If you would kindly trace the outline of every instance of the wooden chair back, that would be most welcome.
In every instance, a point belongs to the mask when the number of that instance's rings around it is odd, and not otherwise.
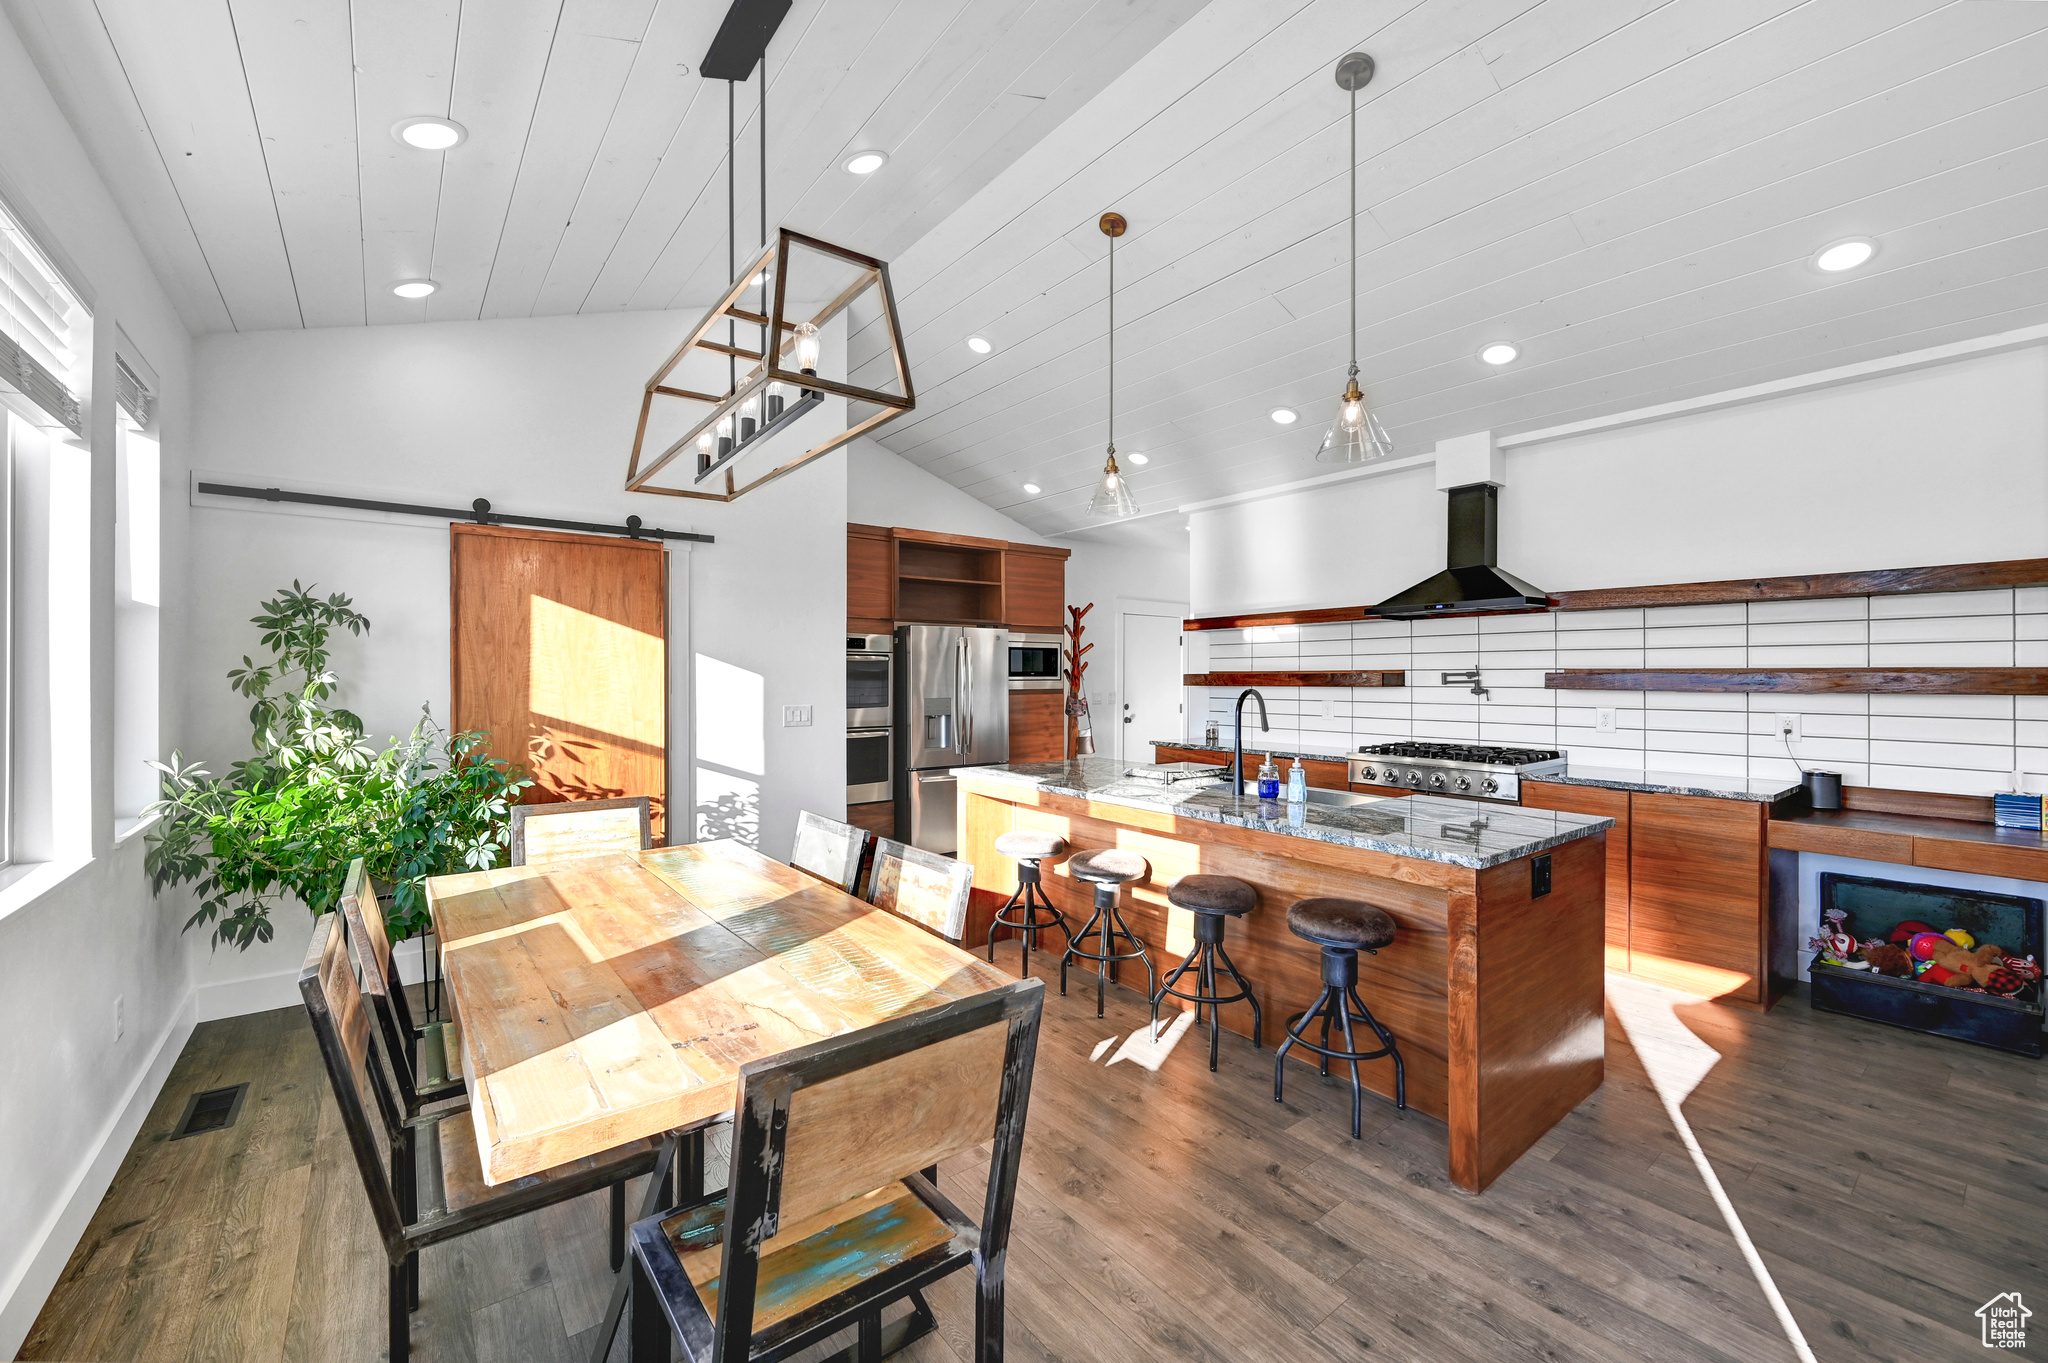
[[[965,924],[973,876],[971,865],[888,839],[878,839],[865,897],[873,904],[921,926],[952,942],[959,942]]]
[[[1029,979],[751,1063],[741,1069],[736,1101],[715,1324],[716,1360],[745,1360],[752,1345],[759,1261],[783,1226],[800,1239],[831,1211],[986,1142],[994,1142],[979,1238],[979,1257],[1000,1262],[1006,1249],[1043,1003],[1043,983]]]
[[[360,967],[362,987],[377,1018],[381,1045],[408,1113],[417,1112],[423,1092],[423,1080],[415,1061],[415,1038],[419,1034],[404,987],[395,970],[393,951],[381,905],[361,857],[350,863],[339,902],[347,933]],[[437,1083],[423,1093],[427,1101],[463,1092],[459,1076],[452,1083]]]
[[[528,865],[611,851],[641,850],[652,846],[650,796],[513,806],[510,821],[510,865]]]
[[[299,979],[300,991],[358,1169],[371,1204],[374,1221],[389,1253],[404,1241],[404,1226],[398,1198],[386,1171],[385,1154],[397,1134],[401,1117],[376,1065],[371,1060],[371,1024],[363,993],[343,935],[340,914],[330,912],[317,921]]]
[[[872,832],[806,811],[801,811],[790,865],[852,894],[858,891],[875,836]]]

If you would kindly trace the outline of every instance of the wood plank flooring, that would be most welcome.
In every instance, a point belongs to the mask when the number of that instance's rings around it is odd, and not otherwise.
[[[1155,1072],[1115,1055],[1147,1015],[1137,993],[1115,989],[1104,1021],[1082,989],[1049,995],[1009,1269],[1009,1357],[1031,1363],[1432,1360],[1752,1363],[1795,1356],[1623,1030],[1609,1013],[1607,1084],[1479,1198],[1448,1185],[1443,1125],[1369,1098],[1366,1139],[1349,1141],[1347,1089],[1291,1070],[1286,1105],[1273,1104],[1271,1055],[1226,1032],[1221,1073],[1206,1071],[1206,1032],[1192,1029]],[[1983,1357],[1973,1311],[2005,1290],[2048,1304],[2048,1088],[2037,1062],[1811,1011],[1798,996],[1766,1015],[1688,1004],[1678,1016],[1721,1057],[1682,1108],[1818,1359],[1912,1362]],[[303,1016],[291,1009],[199,1027],[19,1357],[159,1363],[381,1359],[383,1274],[366,1206]],[[471,1363],[585,1361],[607,1297],[603,1200],[593,1196],[425,1253],[414,1356]],[[942,1329],[898,1356],[906,1363],[970,1363],[970,1280],[957,1274],[931,1291]],[[235,1128],[178,1142],[166,1140],[192,1091],[247,1080],[252,1089]],[[986,1177],[971,1155],[944,1169],[947,1190],[964,1200]]]

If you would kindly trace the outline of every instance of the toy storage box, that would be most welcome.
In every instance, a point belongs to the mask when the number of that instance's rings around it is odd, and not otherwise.
[[[1815,959],[1809,970],[1812,1007],[1985,1045],[2037,1058],[2043,1055],[2044,1012],[2039,983],[2013,997],[1999,997],[1830,965]],[[1840,908],[1849,914],[1852,933],[1860,939],[1886,936],[1901,920],[1918,919],[1940,932],[1961,926],[1981,942],[1998,942],[2012,955],[2042,957],[2043,901],[1975,890],[1958,890],[1829,872],[1820,876],[1821,909]]]

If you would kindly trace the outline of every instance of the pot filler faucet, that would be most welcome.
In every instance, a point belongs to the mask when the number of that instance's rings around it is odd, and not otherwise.
[[[1234,708],[1234,757],[1228,772],[1233,792],[1241,795],[1243,788],[1243,708],[1247,698],[1257,701],[1262,731],[1269,731],[1269,726],[1266,706],[1262,695],[1254,689],[1246,688],[1236,700]]]

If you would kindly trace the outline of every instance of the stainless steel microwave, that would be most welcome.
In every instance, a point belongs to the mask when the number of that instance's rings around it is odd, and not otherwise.
[[[1044,690],[1060,690],[1064,686],[1062,658],[1063,635],[1057,634],[1012,634],[1008,638],[1008,688],[1013,691]]]
[[[892,688],[893,634],[847,635],[847,725],[849,729],[885,727],[892,723]]]

